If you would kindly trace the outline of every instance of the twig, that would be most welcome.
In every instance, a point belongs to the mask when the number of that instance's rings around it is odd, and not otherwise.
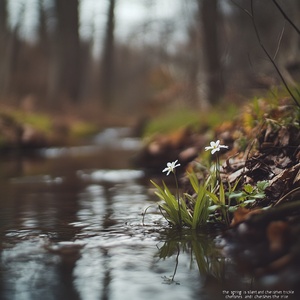
[[[261,47],[274,67],[285,87],[288,92],[297,106],[300,108],[300,104],[286,82],[284,78],[274,60],[278,52],[276,50],[275,55],[274,59],[273,59],[269,53],[266,49],[261,40],[255,21],[254,17],[253,0],[251,0],[251,11],[249,11],[241,6],[237,3],[232,0],[231,1],[231,2],[244,12],[251,18],[257,38],[259,43]],[[300,34],[300,31],[296,26],[285,13],[275,0],[273,0],[274,3],[283,15],[287,21],[291,24],[298,34]],[[300,91],[296,88],[296,92],[300,98]],[[282,36],[281,35],[278,45],[278,49],[282,38]]]
[[[300,30],[291,20],[286,14],[276,0],[273,0],[274,5],[275,5],[284,17],[296,31],[300,36]]]
[[[274,55],[273,60],[275,61],[276,58],[279,51],[279,50],[283,36],[285,29],[285,24],[282,29],[281,33],[278,40],[277,48]]]
[[[290,196],[296,192],[300,190],[300,187],[298,187],[290,191],[278,200],[273,206],[277,206],[278,205]]]
[[[285,80],[277,65],[265,47],[261,40],[257,26],[255,20],[254,15],[253,0],[251,0],[251,13],[248,13],[248,14],[251,18],[253,25],[259,44],[266,55],[274,67],[282,81],[285,87],[292,98],[296,105],[300,108],[300,104],[292,92]],[[248,11],[244,10],[245,11],[247,12]]]
[[[246,9],[242,7],[242,6],[235,2],[236,1],[231,0],[232,3],[247,14],[250,18],[252,18],[252,14]]]
[[[147,207],[142,214],[143,218],[142,219],[142,225],[145,226],[144,222],[145,216],[147,212],[147,210],[153,205],[151,205]]]

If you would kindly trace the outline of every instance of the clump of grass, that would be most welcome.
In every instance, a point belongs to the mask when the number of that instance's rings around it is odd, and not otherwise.
[[[144,131],[143,135],[146,137],[152,136],[153,134],[160,133],[169,133],[180,128],[189,126],[196,129],[199,125],[200,116],[197,111],[186,108],[179,108],[181,109],[176,108],[169,111],[161,115],[149,122]]]
[[[220,163],[218,153],[221,148],[228,148],[224,145],[220,145],[219,141],[209,143],[211,145],[205,148],[206,151],[210,150],[212,154],[216,156],[216,160],[215,165],[211,168],[211,172],[205,181],[199,181],[195,172],[189,172],[187,176],[193,190],[192,194],[186,193],[180,194],[179,192],[175,168],[179,166],[178,161],[173,162],[169,162],[163,172],[167,172],[167,175],[173,173],[176,185],[176,192],[174,195],[163,180],[162,187],[151,180],[156,189],[156,195],[160,198],[159,209],[166,220],[173,226],[179,228],[187,227],[194,229],[205,226],[210,222],[224,224],[228,226],[230,222],[229,215],[239,207],[243,207],[265,197],[264,191],[268,184],[266,181],[258,182],[256,187],[246,184],[241,191],[237,190],[238,181],[232,186],[228,183],[228,193],[225,192],[225,188],[220,175]]]
[[[153,181],[150,182],[157,188],[156,195],[163,201],[159,204],[159,208],[162,214],[169,223],[173,226],[180,228],[185,227],[189,227],[195,229],[206,224],[208,220],[209,216],[209,208],[211,204],[211,199],[209,191],[207,189],[206,185],[201,185],[197,184],[192,186],[195,188],[196,196],[194,197],[186,193],[178,198],[173,194],[163,181],[163,187],[161,187]],[[190,174],[190,179],[192,183],[195,174]]]
[[[31,126],[37,130],[42,132],[45,133],[49,133],[51,132],[53,123],[50,117],[46,115],[39,113],[26,113],[22,111],[17,110],[14,110],[10,111],[4,112],[13,119],[15,123],[20,124],[27,124]]]
[[[215,108],[212,110],[206,111],[198,110],[193,108],[185,107],[177,107],[170,109],[164,113],[159,115],[155,118],[151,119],[145,128],[143,134],[144,137],[148,137],[156,134],[157,133],[167,134],[175,131],[181,128],[189,127],[194,130],[201,130],[201,128],[213,128],[217,125],[226,120],[232,120],[237,114],[237,106],[233,104],[229,104],[225,106],[227,107]]]
[[[72,137],[78,138],[91,136],[99,132],[99,131],[98,127],[91,123],[79,121],[72,124],[70,131]]]
[[[188,227],[192,229],[196,229],[201,227],[205,227],[208,223],[222,224],[229,225],[230,221],[229,215],[240,207],[244,207],[252,203],[257,200],[265,197],[264,191],[268,184],[266,181],[258,182],[256,186],[246,185],[241,190],[237,190],[238,181],[234,186],[230,187],[228,192],[225,192],[224,183],[216,183],[214,176],[209,176],[205,182],[201,183],[194,172],[190,172],[188,176],[191,185],[193,189],[193,194],[184,193],[178,196],[174,195],[164,182],[162,187],[151,180],[156,189],[156,195],[160,198],[159,208],[165,219],[174,227],[181,228]]]

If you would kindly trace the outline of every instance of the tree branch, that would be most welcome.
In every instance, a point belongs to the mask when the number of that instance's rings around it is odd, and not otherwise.
[[[281,33],[278,40],[277,47],[277,48],[274,55],[273,60],[275,61],[276,58],[279,51],[279,50],[283,36],[285,29],[285,24],[282,29]]]
[[[296,31],[300,36],[300,30],[292,21],[286,14],[276,0],[273,0],[274,5],[275,5],[284,17]]]
[[[265,47],[261,40],[257,26],[255,20],[254,13],[253,0],[251,0],[251,13],[248,13],[248,14],[251,18],[255,32],[256,36],[261,47],[264,52],[272,64],[278,74],[284,85],[286,89],[292,98],[296,105],[300,108],[300,104],[292,92],[284,78],[282,74],[274,60],[269,53]],[[274,1],[276,0],[272,0]]]

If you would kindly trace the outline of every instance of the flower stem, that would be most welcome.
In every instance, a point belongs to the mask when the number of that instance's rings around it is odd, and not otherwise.
[[[178,204],[178,212],[179,222],[179,226],[181,229],[182,225],[181,208],[180,201],[179,193],[179,189],[178,182],[175,171],[173,171],[174,176],[175,180],[176,188],[177,193],[176,191],[176,196]]]
[[[218,153],[216,156],[216,180],[218,185],[219,183],[219,188],[221,191],[221,187],[222,181],[221,183],[220,168],[220,161]],[[224,220],[227,225],[229,225],[229,221],[228,210],[226,208],[226,203],[222,203],[220,204],[222,205],[221,209]],[[225,202],[225,200],[223,201]]]
[[[216,176],[217,182],[220,182],[220,163],[219,156],[217,153],[216,158]]]

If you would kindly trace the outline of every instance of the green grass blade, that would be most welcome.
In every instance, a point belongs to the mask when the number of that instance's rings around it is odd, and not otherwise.
[[[199,186],[199,192],[197,196],[196,204],[195,204],[193,217],[192,228],[195,229],[202,224],[206,223],[208,214],[208,202],[207,204],[208,198],[207,200],[206,193],[207,191],[205,187],[203,186]]]
[[[193,171],[192,173],[188,173],[188,177],[191,184],[196,194],[197,192],[198,194],[199,188],[199,182],[197,177],[195,173]]]
[[[211,199],[214,203],[214,204],[219,205],[220,203],[220,201],[216,194],[213,193],[209,191],[206,191],[206,193]]]
[[[221,205],[224,205],[225,207],[225,195],[224,186],[222,182],[222,181],[220,182],[219,195]]]

